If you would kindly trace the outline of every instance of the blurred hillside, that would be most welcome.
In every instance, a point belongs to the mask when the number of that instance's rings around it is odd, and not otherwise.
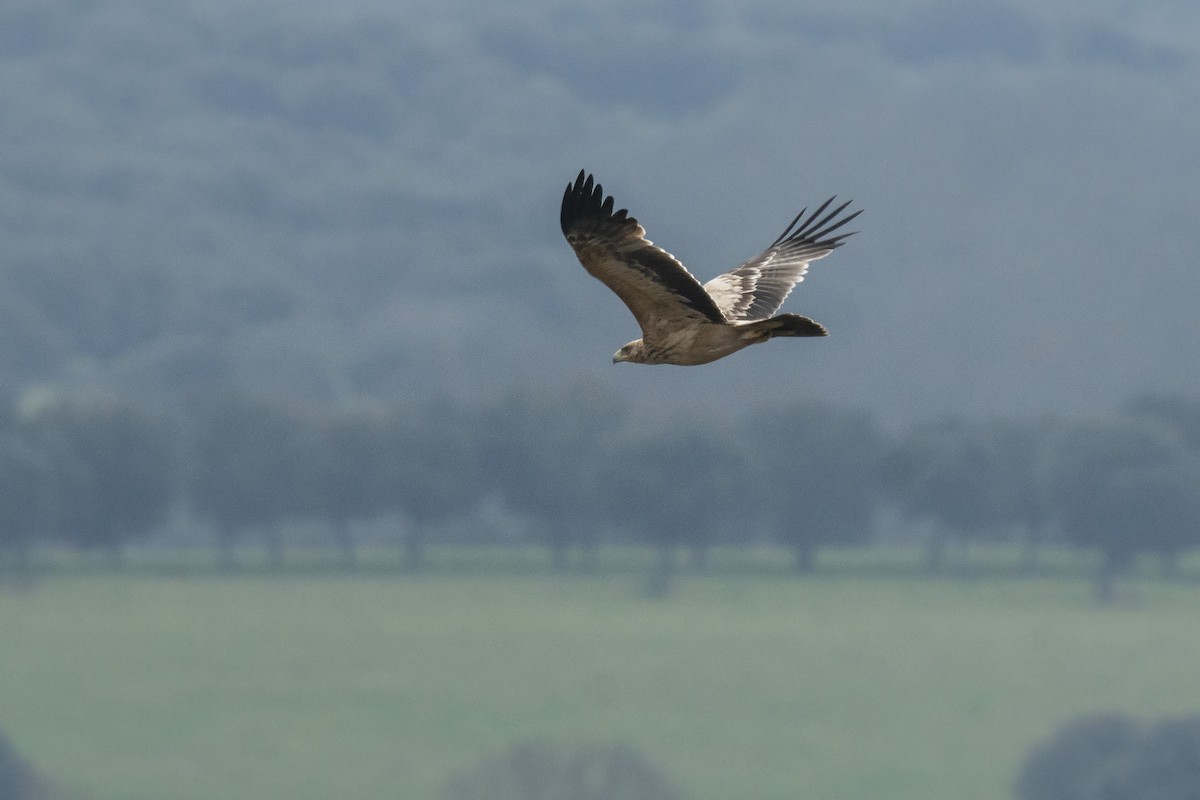
[[[0,9],[0,236],[0,392],[11,401],[39,385],[167,398],[224,388],[316,400],[484,393],[517,383],[602,386],[630,399],[644,413],[714,413],[770,395],[805,395],[866,404],[890,423],[942,412],[1093,412],[1135,392],[1200,390],[1188,343],[1200,337],[1192,300],[1200,289],[1196,236],[1197,10],[1185,4],[926,3],[888,9],[840,4],[629,2],[582,10],[547,0],[518,4],[284,0],[158,4],[136,0],[9,0]],[[579,268],[556,228],[559,192],[581,166],[589,169],[699,276],[706,279],[761,250],[800,207],[837,193],[865,208],[858,237],[815,269],[786,306],[824,322],[833,333],[827,342],[776,343],[703,370],[615,369],[607,355],[637,332],[621,304]]]

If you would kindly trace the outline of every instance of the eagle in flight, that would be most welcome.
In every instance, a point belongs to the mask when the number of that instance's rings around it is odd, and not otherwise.
[[[774,315],[796,284],[802,281],[810,262],[827,256],[854,232],[829,236],[859,215],[862,210],[843,216],[849,201],[825,213],[836,198],[830,198],[807,217],[805,208],[764,252],[703,285],[675,257],[646,238],[644,229],[624,208],[614,212],[614,198],[604,196],[602,186],[582,170],[573,184],[568,184],[562,200],[560,220],[563,233],[586,270],[610,288],[630,308],[642,331],[642,337],[621,347],[613,356],[613,362],[689,365],[707,364],[749,346],[777,336],[827,336],[826,328],[811,319],[794,314]]]

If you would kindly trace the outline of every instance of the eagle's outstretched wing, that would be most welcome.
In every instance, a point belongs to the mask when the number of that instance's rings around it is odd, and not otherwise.
[[[563,233],[587,271],[606,285],[629,307],[645,335],[656,329],[673,328],[689,322],[705,322],[722,323],[726,321],[720,309],[694,276],[672,255],[648,240],[641,225],[622,208],[614,213],[613,197],[604,197],[602,186],[582,170],[573,184],[568,184],[562,200],[560,220]]]
[[[709,281],[703,287],[725,317],[730,322],[764,320],[775,314],[797,283],[802,281],[810,262],[824,257],[842,244],[854,232],[828,236],[858,216],[861,211],[836,219],[851,203],[844,203],[822,217],[835,198],[830,198],[802,222],[807,209],[801,211],[768,249],[732,270]]]

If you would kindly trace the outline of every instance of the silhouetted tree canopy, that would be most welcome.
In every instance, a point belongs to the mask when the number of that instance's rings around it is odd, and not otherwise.
[[[11,553],[18,569],[23,570],[28,566],[29,551],[35,541],[51,533],[54,507],[52,463],[46,455],[14,430],[1,430],[0,436],[0,550]]]
[[[760,518],[777,539],[793,549],[797,570],[812,570],[816,548],[827,545],[863,545],[870,541],[874,516],[882,503],[883,466],[888,444],[871,415],[864,411],[811,400],[762,410],[750,416],[742,428],[752,469],[742,480],[742,499],[748,519]]]
[[[452,778],[442,795],[444,800],[682,800],[682,795],[672,786],[662,773],[632,748],[619,744],[579,746],[574,748],[556,748],[540,743],[518,744],[500,755],[486,759],[476,767]]]
[[[1167,718],[1149,723],[1141,723],[1125,715],[1108,713],[1085,716],[1067,723],[1046,741],[1033,748],[1021,769],[1014,786],[1017,800],[1192,800],[1200,795],[1200,715]]]
[[[620,421],[620,409],[610,397],[577,389],[569,392],[536,393],[525,390],[500,398],[483,409],[475,426],[480,436],[476,446],[484,483],[504,499],[509,507],[527,521],[537,538],[550,546],[556,568],[565,567],[571,546],[594,547],[604,526],[604,494],[614,488],[603,482],[603,460],[609,455],[608,444]]]
[[[1200,452],[1200,399],[1174,395],[1141,395],[1125,404],[1124,411],[1131,416],[1155,420],[1173,429],[1186,447],[1194,451]]]
[[[257,528],[264,536],[271,562],[277,565],[283,559],[276,528],[284,520],[311,508],[300,478],[303,462],[314,456],[300,449],[300,433],[308,421],[300,410],[287,404],[231,395],[199,401],[191,411],[188,468],[185,478],[193,511],[216,525],[223,566],[232,566],[234,547],[246,529]]]
[[[814,400],[661,424],[634,418],[614,398],[575,387],[545,393],[522,388],[476,399],[414,398],[385,406],[350,403],[320,407],[219,392],[163,413],[122,398],[48,394],[0,416],[1,545],[23,562],[37,543],[55,541],[118,553],[126,543],[155,533],[171,509],[184,509],[216,530],[221,564],[232,566],[236,545],[253,532],[264,539],[270,564],[281,563],[286,530],[297,523],[324,525],[348,565],[355,560],[355,531],[365,523],[400,520],[409,564],[418,566],[429,538],[499,513],[519,522],[527,541],[545,543],[560,568],[574,547],[591,556],[600,542],[632,540],[659,548],[661,574],[669,574],[676,549],[687,546],[700,565],[712,544],[749,545],[774,540],[792,549],[798,570],[811,569],[819,547],[868,544],[881,510],[899,509],[904,520],[932,520],[934,561],[945,539],[1037,540],[1052,531],[1067,543],[1102,554],[1097,586],[1102,596],[1138,553],[1156,553],[1168,567],[1200,543],[1200,454],[1190,438],[1192,405],[1176,399],[1141,398],[1110,418],[1086,421],[942,418],[917,425],[893,439],[865,411]]]
[[[355,521],[372,519],[386,512],[392,505],[384,482],[389,459],[403,454],[393,454],[388,450],[387,421],[381,413],[368,408],[338,408],[307,415],[296,440],[295,513],[300,517],[322,520],[327,524],[334,542],[340,549],[347,565],[355,562],[355,546],[351,526]]]
[[[52,794],[47,786],[25,759],[21,757],[2,732],[0,732],[0,799],[5,800],[51,800]]]
[[[1153,422],[1135,418],[1120,418],[1108,421],[1079,423],[1062,431],[1054,443],[1047,491],[1064,534],[1075,544],[1100,550],[1103,560],[1096,585],[1102,600],[1111,597],[1113,577],[1128,566],[1138,552],[1157,552],[1169,558],[1196,544],[1200,529],[1200,462],[1169,430]]]
[[[103,548],[115,557],[127,542],[147,535],[164,520],[175,489],[175,444],[171,429],[163,418],[123,399],[87,398],[61,399],[45,404],[21,420],[21,428],[27,440],[44,453],[52,466],[53,518],[57,535],[80,548]]]

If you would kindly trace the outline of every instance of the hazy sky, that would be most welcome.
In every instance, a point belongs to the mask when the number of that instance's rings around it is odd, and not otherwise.
[[[723,410],[782,395],[815,395],[868,406],[890,420],[967,413],[1078,413],[1108,409],[1140,390],[1200,391],[1195,342],[1200,341],[1200,5],[1172,2],[516,2],[7,0],[0,10],[0,227],[7,240],[0,327],[18,353],[5,355],[7,368],[37,382],[163,381],[162,375],[215,374],[250,386],[334,397],[362,392],[488,391],[520,378],[534,385],[583,383],[646,399],[646,409]],[[801,208],[837,193],[863,208],[858,235],[815,267],[784,307],[824,322],[832,335],[821,341],[777,341],[699,369],[609,364],[637,327],[614,295],[582,272],[556,227],[561,190],[582,166],[704,281],[761,250]],[[31,346],[39,353],[35,367],[8,366]]]

